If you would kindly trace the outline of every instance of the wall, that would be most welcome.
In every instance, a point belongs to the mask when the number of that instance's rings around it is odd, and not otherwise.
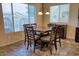
[[[50,14],[48,15],[44,14],[44,26],[48,26],[48,25],[50,21]],[[46,3],[44,8],[44,12],[45,14],[48,10],[50,13],[50,4],[48,3]]]
[[[70,16],[68,25],[67,30],[67,38],[75,39],[75,28],[77,27],[78,21],[78,12],[79,4],[71,4],[70,7],[70,14],[69,18]]]
[[[36,16],[37,20],[36,18],[37,26],[42,26],[43,25],[43,21],[42,23],[43,20],[42,18],[43,16],[42,15],[38,15],[38,13],[40,10],[42,5],[37,3],[35,4],[37,11],[36,9],[36,13],[37,17]]]
[[[37,26],[43,26],[41,25],[46,26],[47,26],[48,22],[49,24],[49,18],[50,20],[49,15],[45,15],[45,12],[48,11],[49,11],[49,4],[47,3],[48,4],[45,3],[43,7],[44,7],[43,12],[44,10],[43,17],[42,15],[38,15],[38,13],[42,7],[42,4],[36,4],[37,12]],[[39,6],[39,7],[38,8],[38,6]]]

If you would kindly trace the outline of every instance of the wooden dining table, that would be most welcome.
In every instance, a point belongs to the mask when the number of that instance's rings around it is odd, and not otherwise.
[[[50,30],[51,32],[51,28],[46,26],[39,26],[34,30],[38,32],[39,32],[41,36],[49,35],[48,34]]]
[[[50,31],[51,29],[51,27],[43,26],[38,26],[35,30],[42,32]]]
[[[35,30],[41,33],[41,36],[50,35],[48,34],[47,33],[53,30],[52,29],[51,27],[43,26],[38,26]],[[54,41],[55,43],[55,48],[57,51],[57,47],[56,40]],[[47,40],[49,39],[45,39],[43,40]],[[54,39],[56,39],[55,36]]]

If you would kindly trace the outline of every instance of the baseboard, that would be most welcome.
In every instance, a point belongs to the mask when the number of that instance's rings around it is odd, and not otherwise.
[[[6,46],[12,44],[17,43],[15,42],[23,41],[21,40],[16,40],[8,43],[2,44],[1,43],[0,47]]]

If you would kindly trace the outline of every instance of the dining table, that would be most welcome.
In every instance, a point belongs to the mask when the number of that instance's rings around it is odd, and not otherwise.
[[[34,30],[42,32],[50,31],[51,29],[51,27],[45,26],[36,26],[38,27]]]
[[[42,26],[38,26],[35,30],[38,32],[40,32],[40,37],[48,36],[50,34],[48,33],[52,31],[52,27]],[[55,41],[56,37],[54,37],[54,41],[55,45],[54,43],[55,47],[56,51],[57,49],[56,39]],[[46,41],[50,40],[46,38],[42,40]]]
[[[35,31],[40,32],[41,36],[47,35],[49,31],[53,30],[50,28],[52,27],[44,26],[37,26],[37,29],[36,27]]]

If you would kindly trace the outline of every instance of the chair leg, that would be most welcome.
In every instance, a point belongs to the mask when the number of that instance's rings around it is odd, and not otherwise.
[[[43,46],[42,45],[44,44],[41,43],[40,51],[41,51]]]
[[[27,45],[27,51],[29,47],[29,39]]]
[[[34,43],[34,54],[35,52],[35,47],[36,43]]]
[[[29,41],[30,44],[30,48],[31,46],[31,39],[30,42]]]
[[[56,52],[57,50],[57,42],[55,40],[54,44]]]
[[[53,46],[49,45],[50,54],[52,55],[52,47]]]
[[[52,49],[50,47],[50,53],[52,56]]]
[[[61,39],[59,39],[59,42],[61,48]]]

